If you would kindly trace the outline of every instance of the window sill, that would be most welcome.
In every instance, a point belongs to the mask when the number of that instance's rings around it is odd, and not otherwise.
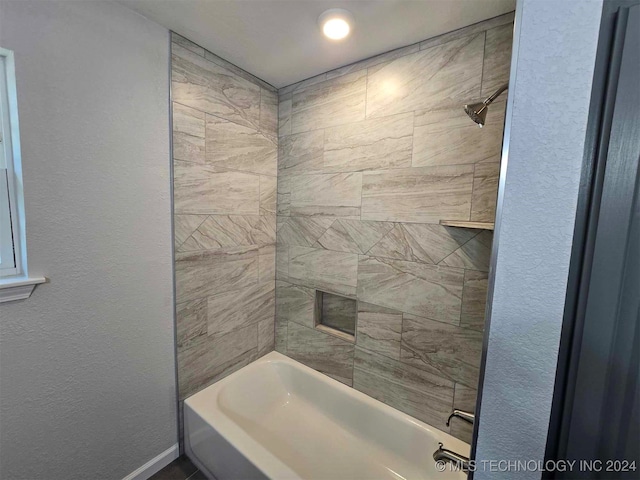
[[[23,277],[14,277],[0,278],[0,303],[18,300],[23,300],[29,298],[37,285],[48,281],[43,277]]]

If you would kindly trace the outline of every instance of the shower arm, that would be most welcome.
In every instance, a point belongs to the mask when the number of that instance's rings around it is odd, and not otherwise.
[[[491,95],[486,99],[482,103],[488,106],[489,105],[500,95],[507,89],[509,84],[505,83],[500,87]]]

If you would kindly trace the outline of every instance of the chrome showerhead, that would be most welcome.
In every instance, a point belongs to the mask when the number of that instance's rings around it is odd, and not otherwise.
[[[482,102],[464,105],[464,109],[468,116],[477,124],[482,127],[485,123],[488,107],[500,94],[508,88],[508,83],[503,85],[490,96]]]
[[[487,113],[488,105],[482,102],[478,103],[464,105],[464,110],[471,119],[481,127],[484,125]]]

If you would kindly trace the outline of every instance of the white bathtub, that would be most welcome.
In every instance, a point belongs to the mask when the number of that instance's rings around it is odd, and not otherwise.
[[[277,352],[273,352],[187,399],[184,406],[186,454],[208,475],[219,480],[280,479],[350,480],[355,479],[465,479],[465,475],[459,472],[437,472],[432,456],[440,441],[448,448],[468,457],[469,445],[336,381]]]

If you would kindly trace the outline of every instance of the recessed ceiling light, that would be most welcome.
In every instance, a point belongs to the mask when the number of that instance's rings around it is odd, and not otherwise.
[[[321,14],[319,18],[319,25],[325,36],[333,40],[337,40],[342,39],[348,36],[351,30],[353,22],[353,17],[351,13],[343,9],[330,9]]]

